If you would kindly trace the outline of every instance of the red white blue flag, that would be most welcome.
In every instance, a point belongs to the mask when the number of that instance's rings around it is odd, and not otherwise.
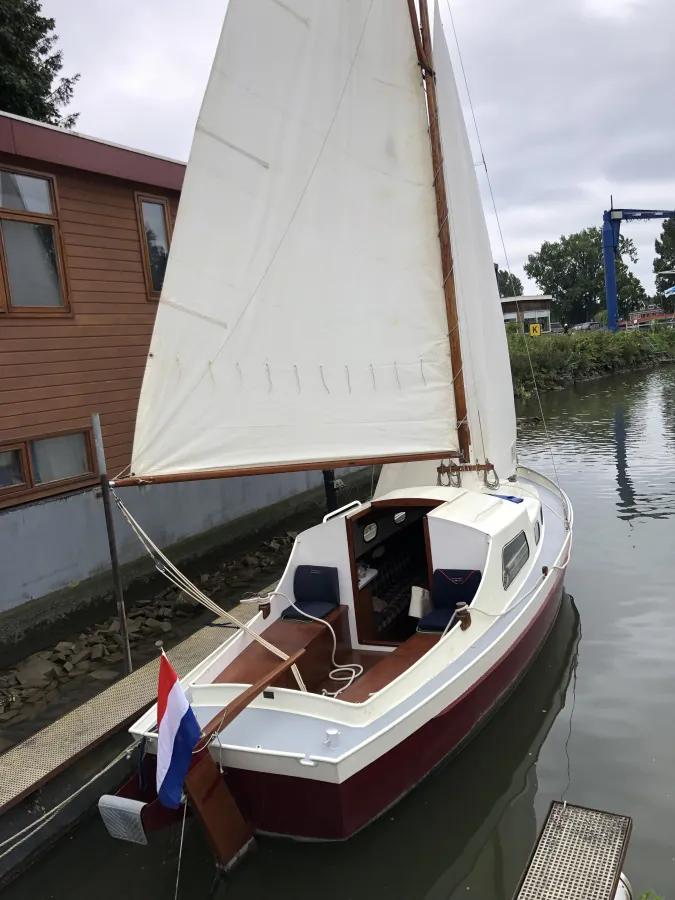
[[[192,760],[192,753],[200,738],[200,728],[177,676],[166,655],[162,652],[160,663],[157,708],[158,738],[156,783],[159,800],[164,806],[175,809],[180,805],[184,780]]]

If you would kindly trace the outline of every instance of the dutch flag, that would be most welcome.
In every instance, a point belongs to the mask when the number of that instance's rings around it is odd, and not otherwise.
[[[179,807],[182,794],[183,782],[192,761],[192,753],[200,738],[200,728],[177,676],[166,655],[162,651],[159,674],[157,709],[158,737],[156,783],[159,800],[164,806],[175,809]]]

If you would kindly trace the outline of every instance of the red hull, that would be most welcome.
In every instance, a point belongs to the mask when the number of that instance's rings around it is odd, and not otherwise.
[[[469,741],[506,698],[532,662],[554,624],[560,605],[563,587],[562,573],[537,616],[512,648],[469,690],[427,724],[377,760],[341,784],[332,784],[295,777],[230,768],[226,774],[227,782],[241,808],[257,831],[308,839],[331,840],[346,839],[371,822],[408,792],[435,768]]]

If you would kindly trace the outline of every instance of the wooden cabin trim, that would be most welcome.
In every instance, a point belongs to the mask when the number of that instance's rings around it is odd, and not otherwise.
[[[434,509],[448,501],[442,499],[428,498],[403,497],[401,498],[387,498],[379,500],[371,500],[371,506],[376,508],[391,507],[412,507]]]

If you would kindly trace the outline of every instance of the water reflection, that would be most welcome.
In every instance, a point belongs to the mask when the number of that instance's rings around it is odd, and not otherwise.
[[[566,478],[583,478],[602,494],[609,488],[609,478],[614,481],[619,518],[630,521],[640,518],[666,519],[675,514],[675,483],[673,461],[675,446],[675,369],[665,368],[648,374],[637,373],[597,382],[589,382],[555,394],[546,395],[544,401],[549,435],[555,447],[558,470]],[[544,428],[528,425],[523,430],[521,446],[525,445],[527,461],[549,472],[552,468]],[[523,405],[521,412],[526,416],[535,416],[539,408],[531,402]]]
[[[625,407],[619,402],[615,409],[614,417],[615,431],[615,449],[617,473],[617,481],[619,500],[619,508],[623,513],[622,517],[629,519],[637,513],[635,497],[632,481],[628,473],[628,468],[626,446],[626,436]]]
[[[509,900],[550,803],[566,790],[569,801],[631,815],[635,822],[626,869],[639,894],[651,886],[663,897],[675,897],[675,853],[671,844],[675,817],[675,721],[673,717],[675,622],[671,518],[675,509],[675,366],[591,383],[542,397],[559,477],[575,508],[575,541],[566,583],[580,607],[584,637],[577,657],[580,624],[574,607],[567,601],[549,642],[509,702],[463,752],[374,824],[344,844],[301,844],[261,838],[257,852],[217,890],[217,900],[265,900],[289,896],[296,900],[362,900],[385,897],[395,900]],[[94,893],[99,900],[174,898],[178,834],[162,832],[148,849],[110,840],[95,816],[2,894],[3,900],[22,900],[26,897],[84,900]],[[213,860],[198,828],[187,829],[179,897],[207,900],[213,879]],[[549,445],[540,423],[522,429],[519,445],[522,460],[552,474]],[[570,680],[578,661],[578,682],[572,723]],[[526,416],[540,415],[536,403],[520,410]]]

